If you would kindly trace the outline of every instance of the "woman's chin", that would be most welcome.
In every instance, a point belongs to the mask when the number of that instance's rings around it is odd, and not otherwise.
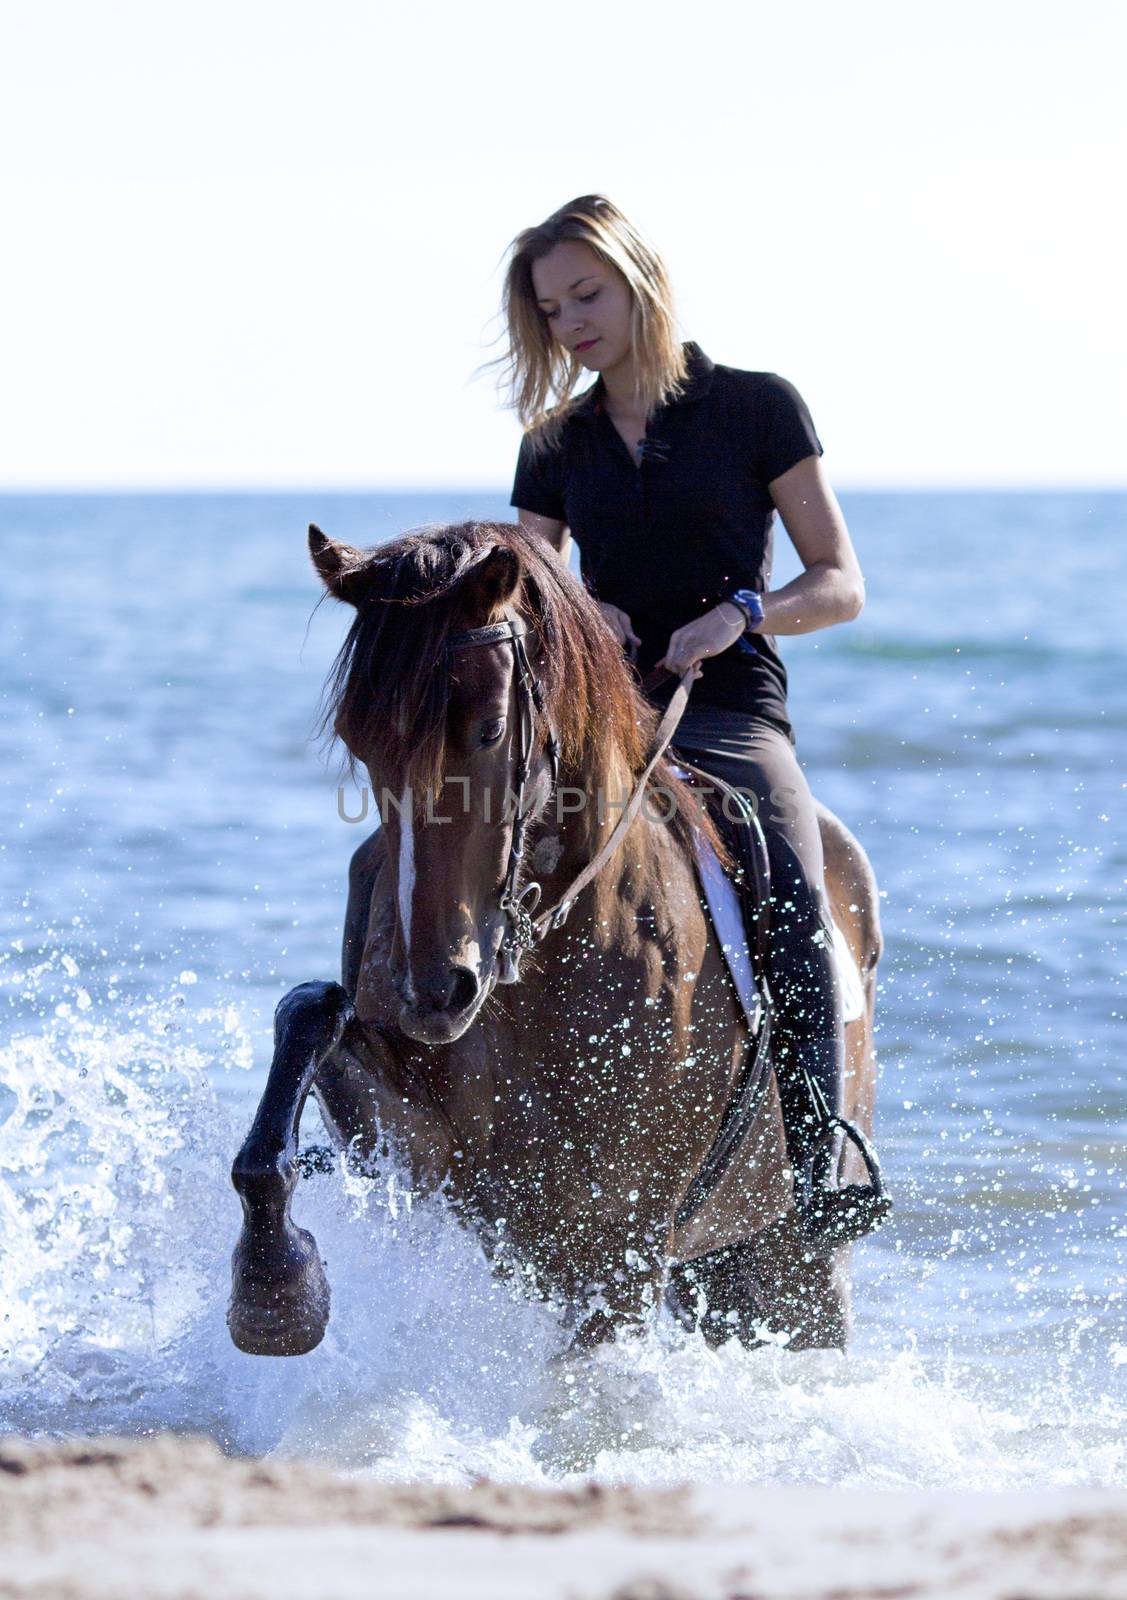
[[[601,372],[615,365],[619,357],[609,352],[605,341],[601,337],[590,350],[574,352],[576,358],[585,369],[594,372]]]

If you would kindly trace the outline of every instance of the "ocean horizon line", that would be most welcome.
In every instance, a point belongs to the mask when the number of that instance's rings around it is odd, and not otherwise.
[[[510,485],[438,484],[381,485],[338,483],[307,483],[256,485],[252,483],[168,484],[121,483],[115,484],[35,485],[0,484],[0,499],[191,497],[289,498],[309,494],[344,497],[367,496],[396,499],[434,495],[491,498],[510,495]],[[878,484],[833,480],[835,492],[850,495],[1073,495],[1080,494],[1127,495],[1127,483],[1018,483]]]

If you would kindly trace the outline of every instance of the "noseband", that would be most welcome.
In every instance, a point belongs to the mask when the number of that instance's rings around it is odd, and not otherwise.
[[[508,863],[499,904],[509,921],[501,945],[516,966],[524,950],[533,949],[550,930],[562,927],[579,893],[591,882],[608,860],[638,813],[650,776],[669,743],[687,704],[693,679],[691,668],[684,673],[660,723],[651,755],[618,822],[607,841],[569,887],[564,896],[534,920],[531,914],[539,903],[542,891],[539,882],[529,882],[517,895],[516,884],[524,852],[527,826],[531,812],[524,809],[524,797],[530,770],[536,715],[545,713],[541,682],[533,675],[524,644],[526,625],[518,616],[503,621],[450,635],[445,643],[448,657],[461,648],[512,643],[516,665],[519,715],[515,765],[516,809]],[[550,720],[545,736],[554,793],[559,780],[559,742]],[[642,687],[648,689],[652,679],[663,674],[652,674]]]

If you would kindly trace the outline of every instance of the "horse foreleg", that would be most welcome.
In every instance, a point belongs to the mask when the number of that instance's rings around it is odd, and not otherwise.
[[[297,1179],[298,1130],[302,1109],[320,1065],[336,1047],[353,1011],[345,990],[336,983],[310,982],[293,989],[280,1001],[275,1014],[275,1050],[266,1086],[256,1117],[232,1168],[232,1181],[243,1205],[244,1223],[232,1257],[232,1292],[227,1319],[233,1342],[244,1352],[259,1355],[297,1355],[313,1350],[323,1337],[329,1314],[329,1288],[313,1235],[294,1225],[289,1212]]]

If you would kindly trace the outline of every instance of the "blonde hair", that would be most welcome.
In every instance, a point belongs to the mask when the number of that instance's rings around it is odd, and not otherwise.
[[[531,268],[563,240],[587,244],[602,262],[620,272],[632,294],[631,334],[637,377],[635,395],[647,418],[661,404],[681,393],[688,375],[687,361],[676,332],[672,293],[664,265],[653,247],[609,199],[595,193],[572,200],[539,225],[523,230],[513,241],[503,289],[502,309],[509,341],[507,351],[494,364],[504,364],[510,405],[515,409],[536,453],[555,445],[573,400],[575,387],[584,369],[579,361],[553,338],[538,303]]]

